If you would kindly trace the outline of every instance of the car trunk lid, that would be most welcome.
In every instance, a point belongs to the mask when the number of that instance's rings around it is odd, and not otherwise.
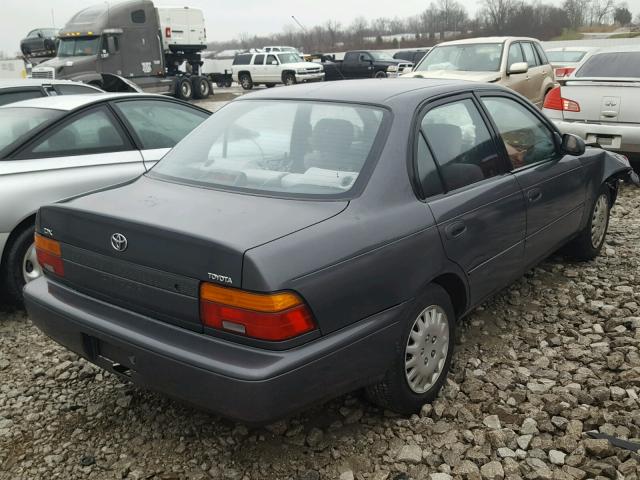
[[[567,80],[565,85],[561,87],[562,97],[577,102],[580,108],[580,112],[564,111],[563,116],[565,120],[570,120],[603,123],[640,123],[640,109],[636,108],[640,101],[640,82],[628,80],[615,81],[594,79]]]
[[[200,281],[208,281],[236,287],[242,287],[242,266],[245,251],[325,220],[341,212],[348,202],[308,201],[251,196],[176,184],[143,177],[122,187],[108,189],[59,204],[41,208],[37,231],[61,241],[65,270],[63,281],[88,294],[159,319],[197,330],[201,328],[199,319],[198,296]]]

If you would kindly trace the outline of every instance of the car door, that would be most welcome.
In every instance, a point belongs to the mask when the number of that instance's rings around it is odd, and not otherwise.
[[[429,106],[420,119],[420,134],[424,143],[423,148],[417,147],[425,163],[435,161],[437,173],[426,174],[420,173],[422,179],[432,185],[442,182],[443,192],[427,199],[427,204],[435,217],[442,242],[448,257],[466,272],[470,288],[471,303],[476,303],[507,284],[511,280],[521,274],[523,263],[525,224],[525,206],[522,192],[515,178],[508,173],[508,166],[498,150],[498,140],[483,117],[476,101],[470,93],[443,100]]]
[[[510,160],[513,175],[517,180],[523,191],[527,207],[527,219],[525,253],[528,264],[533,264],[548,255],[560,246],[578,230],[582,217],[584,208],[586,180],[579,157],[560,154],[554,129],[535,108],[521,100],[504,93],[488,93],[480,96],[481,100],[501,137],[501,147]]]
[[[277,55],[269,54],[271,55],[267,55],[265,63],[265,80],[269,83],[278,83],[282,81],[282,77],[281,72],[282,69]]]
[[[265,81],[265,67],[264,63],[265,59],[265,54],[260,54],[254,56],[251,67],[251,76],[254,83],[259,83]]]
[[[208,118],[209,113],[175,101],[160,99],[131,99],[114,101],[113,105],[118,116],[127,128],[141,152],[146,168],[150,168],[159,160],[174,146],[203,121]]]
[[[145,172],[142,157],[106,106],[98,106],[86,110],[54,124],[15,153],[0,161],[0,191],[2,195],[2,207],[4,211],[16,212],[17,221],[35,212],[41,206],[115,184],[130,180]]]
[[[527,92],[528,92],[528,73],[510,73],[510,67],[515,63],[519,63],[525,61],[523,52],[519,42],[512,42],[508,48],[507,53],[507,62],[505,67],[507,76],[504,82],[504,85],[523,95],[528,98]]]
[[[544,68],[542,67],[534,50],[533,44],[530,42],[521,42],[522,47],[525,59],[529,66],[527,83],[527,92],[526,97],[539,107],[542,107],[542,86],[544,78]]]

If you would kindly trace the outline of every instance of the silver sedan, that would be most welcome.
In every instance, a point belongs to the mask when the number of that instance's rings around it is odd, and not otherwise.
[[[562,132],[575,134],[581,137],[589,144],[596,144],[605,149],[626,154],[632,162],[640,160],[640,80],[640,46],[627,47],[621,46],[602,49],[589,53],[577,68],[566,80],[565,85],[554,89],[546,96],[543,112],[551,118]]]
[[[143,174],[161,158],[181,139],[211,114],[205,110],[164,96],[137,94],[105,94],[61,96],[28,100],[0,107],[0,279],[0,284],[12,300],[21,301],[23,285],[41,275],[33,246],[33,233],[36,212],[40,206],[130,180]]]

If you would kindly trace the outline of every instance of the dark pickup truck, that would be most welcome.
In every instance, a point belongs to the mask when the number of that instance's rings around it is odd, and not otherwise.
[[[28,33],[27,37],[21,40],[20,45],[21,50],[25,58],[34,63],[32,59],[41,59],[45,60],[56,56],[58,43],[57,34],[57,29],[53,28],[40,28],[32,30]],[[40,63],[36,61],[35,63]]]
[[[413,63],[400,59],[395,59],[386,52],[357,50],[359,51],[350,51],[346,53],[343,60],[336,60],[325,55],[321,59],[325,72],[325,81],[332,80],[367,78],[381,78],[397,76],[404,72],[408,72],[413,68]]]

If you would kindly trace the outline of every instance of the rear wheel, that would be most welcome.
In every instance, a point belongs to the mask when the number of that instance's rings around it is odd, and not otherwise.
[[[182,78],[178,81],[177,90],[177,95],[179,99],[187,101],[193,99],[193,86],[191,81],[187,78]]]
[[[239,81],[241,85],[244,90],[251,90],[254,84],[249,73],[244,73],[239,76]]]
[[[198,76],[198,77],[193,78],[192,82],[193,86],[193,94],[194,98],[199,99],[204,99],[208,97],[212,92],[211,85],[208,79],[205,77]]]
[[[449,370],[454,349],[455,315],[449,296],[443,288],[437,285],[430,285],[425,292],[414,304],[404,322],[404,330],[401,337],[397,342],[396,358],[381,382],[367,388],[367,395],[371,401],[382,407],[404,414],[416,413],[424,404],[434,400],[445,381]]]
[[[25,284],[42,276],[42,270],[37,260],[34,243],[34,233],[35,227],[31,225],[18,234],[8,247],[3,275],[3,284],[6,285],[6,291],[10,300],[18,304],[22,304],[22,290]]]
[[[599,254],[605,241],[610,217],[610,193],[608,185],[603,185],[600,190],[591,208],[589,221],[586,226],[575,239],[570,242],[565,248],[566,253],[570,256],[578,260],[587,261],[596,258]]]
[[[232,86],[232,80],[230,79],[226,79],[224,83],[224,87],[228,88]]]
[[[380,70],[375,73],[374,78],[387,78],[387,73],[384,71]]]

